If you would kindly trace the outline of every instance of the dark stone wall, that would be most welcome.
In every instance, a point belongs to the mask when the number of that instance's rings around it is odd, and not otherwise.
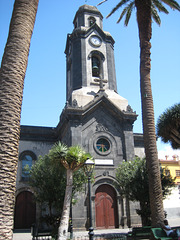
[[[130,117],[123,117],[123,113],[118,110],[114,105],[110,105],[110,102],[104,98],[98,105],[96,102],[89,104],[89,108],[86,107],[74,109],[70,107],[64,110],[64,117],[62,116],[65,122],[62,121],[59,126],[60,134],[64,128],[65,129],[63,134],[61,134],[61,140],[64,142],[71,138],[71,145],[80,145],[84,150],[92,155],[94,159],[100,161],[100,164],[96,164],[94,172],[95,177],[95,181],[92,187],[92,198],[93,220],[94,227],[96,223],[95,218],[95,199],[96,189],[103,184],[108,184],[114,188],[114,182],[116,182],[115,175],[115,170],[122,161],[132,159],[134,155],[134,148],[133,123],[132,118],[136,119],[136,115],[132,113]],[[87,219],[88,215],[87,206],[87,185],[84,192],[76,195],[77,203],[73,208],[73,225],[75,229],[83,229],[88,228],[88,224]],[[96,143],[99,138],[103,138],[108,139],[110,146],[110,150],[103,153],[98,151],[96,147]],[[118,207],[119,225],[122,224],[122,219],[124,219],[124,207],[122,199],[117,189],[116,190],[118,202]],[[107,164],[107,160],[113,161],[112,165]]]
[[[82,38],[81,41],[81,50],[82,48],[81,55],[82,71],[82,86],[87,86],[87,58],[85,48],[86,50],[85,38]]]
[[[114,55],[114,50],[112,46],[112,45],[111,41],[109,44],[107,41],[106,45],[107,57],[106,55],[107,59],[108,73],[109,85],[109,89],[117,91],[116,76],[115,68]]]
[[[73,41],[73,52],[72,57],[73,55],[72,63],[73,61],[72,68],[72,74],[73,78],[72,80],[73,86],[73,90],[80,88],[81,88],[82,84],[82,58],[81,60],[82,54],[81,43],[81,39],[77,38]]]

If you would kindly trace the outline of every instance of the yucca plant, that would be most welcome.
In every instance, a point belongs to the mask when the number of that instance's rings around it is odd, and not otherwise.
[[[85,152],[80,146],[72,146],[68,148],[68,147],[60,142],[59,142],[53,146],[49,153],[50,158],[55,162],[59,162],[60,161],[66,169],[67,173],[67,179],[65,195],[64,201],[63,210],[61,217],[60,225],[58,231],[58,240],[65,240],[67,237],[68,228],[69,220],[70,207],[72,195],[73,181],[73,172],[78,170],[78,169],[82,167],[87,159],[92,159],[91,155],[90,154]]]

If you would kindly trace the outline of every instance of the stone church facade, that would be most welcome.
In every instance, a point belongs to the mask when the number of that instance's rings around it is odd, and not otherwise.
[[[92,199],[93,225],[95,229],[110,228],[117,228],[139,224],[140,220],[135,211],[136,205],[128,202],[124,199],[122,199],[114,184],[116,182],[115,173],[116,168],[124,161],[132,160],[135,155],[144,157],[143,138],[142,134],[137,134],[133,133],[133,125],[137,118],[137,114],[132,109],[128,103],[128,101],[117,93],[116,79],[114,57],[114,40],[110,33],[103,30],[102,23],[103,17],[96,7],[87,5],[83,5],[77,11],[73,22],[74,28],[71,34],[68,34],[65,52],[66,56],[66,104],[60,116],[60,120],[55,128],[30,126],[21,126],[20,144],[19,151],[19,161],[17,179],[16,204],[15,211],[15,228],[28,228],[40,215],[40,210],[32,200],[33,195],[27,183],[25,175],[22,170],[24,165],[28,164],[30,166],[37,160],[38,156],[47,154],[52,145],[59,140],[68,145],[80,145],[84,150],[92,155],[95,161],[95,171],[94,169],[95,180],[92,186]],[[84,229],[88,227],[87,191],[76,196],[78,200],[73,209],[73,225],[75,229]],[[25,220],[25,215],[32,216]]]

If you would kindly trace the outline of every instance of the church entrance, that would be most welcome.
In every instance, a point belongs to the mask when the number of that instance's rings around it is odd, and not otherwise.
[[[35,223],[36,217],[36,205],[33,198],[33,194],[32,193],[27,191],[24,191],[17,195],[16,200],[15,210],[14,221],[14,228],[17,229],[26,229],[31,228],[32,224]]]
[[[116,193],[114,189],[109,185],[105,184],[98,187],[95,194],[95,201],[96,221],[96,228],[102,229],[104,228],[108,229],[109,228],[118,228],[118,219],[117,202]]]

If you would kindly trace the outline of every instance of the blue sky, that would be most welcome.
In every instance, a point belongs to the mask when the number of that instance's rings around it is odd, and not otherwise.
[[[28,64],[25,80],[24,95],[23,100],[21,122],[22,125],[47,126],[55,127],[58,123],[60,114],[66,102],[66,60],[64,52],[65,48],[67,34],[72,32],[73,28],[73,19],[76,12],[81,5],[87,4],[96,6],[100,0],[51,0],[39,0],[39,6],[34,30],[32,38]],[[155,115],[155,121],[157,121],[158,116],[167,108],[175,104],[180,102],[180,12],[174,11],[167,7],[170,12],[168,16],[160,12],[161,22],[160,28],[157,24],[152,23],[153,32],[152,37],[151,63],[152,65],[151,76]],[[116,13],[108,19],[105,18],[110,11],[120,0],[109,0],[98,8],[104,17],[103,26],[104,30],[110,32],[115,41],[115,52],[116,74],[118,89],[118,93],[125,98],[126,98],[133,109],[139,116],[134,125],[134,132],[142,133],[141,105],[140,98],[139,75],[139,42],[135,10],[127,28],[123,23],[116,24],[120,11]],[[14,0],[0,0],[0,60],[2,57],[7,38]],[[162,151],[169,146],[163,144],[158,139],[158,149]]]

